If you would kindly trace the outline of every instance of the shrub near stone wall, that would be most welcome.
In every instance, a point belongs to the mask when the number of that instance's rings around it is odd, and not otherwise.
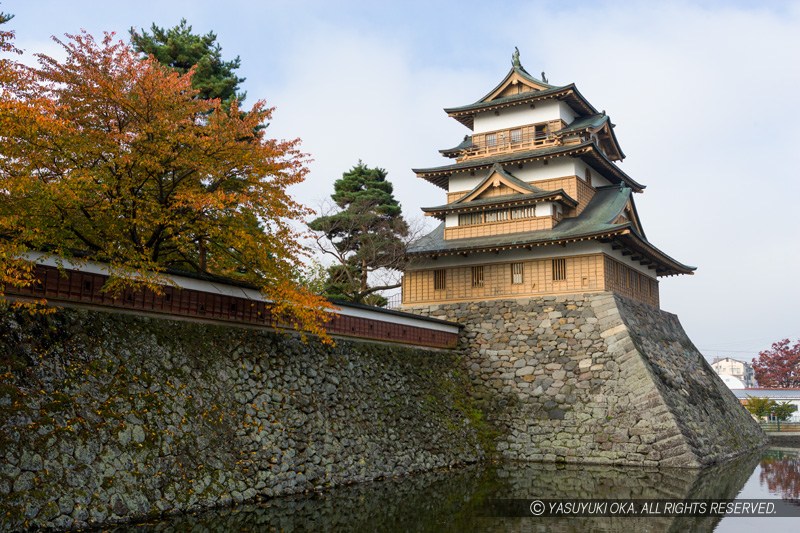
[[[5,531],[33,526],[78,527],[231,503],[477,461],[483,456],[479,441],[486,428],[466,392],[470,386],[456,354],[389,345],[341,341],[333,348],[265,331],[79,310],[64,310],[48,316],[0,315],[0,523]]]
[[[487,416],[500,430],[497,448],[506,458],[524,460],[695,467],[716,463],[764,445],[764,434],[694,347],[675,316],[643,304],[608,293],[439,305],[409,311],[464,324],[461,345],[474,384],[495,398]]]

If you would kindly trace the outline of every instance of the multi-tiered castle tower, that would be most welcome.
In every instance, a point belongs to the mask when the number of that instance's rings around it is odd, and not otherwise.
[[[444,110],[472,131],[458,146],[439,151],[455,162],[434,168],[415,169],[416,175],[447,191],[446,203],[422,210],[442,222],[434,231],[410,245],[407,251],[410,261],[403,280],[403,306],[465,301],[610,291],[659,307],[658,277],[691,273],[695,269],[672,258],[647,241],[632,196],[646,188],[616,166],[624,157],[607,114],[597,111],[573,85],[556,86],[530,75],[520,64],[518,51],[514,52],[511,69],[499,85],[473,104]]]

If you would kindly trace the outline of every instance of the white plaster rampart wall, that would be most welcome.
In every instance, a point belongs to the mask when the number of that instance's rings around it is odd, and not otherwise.
[[[562,119],[567,123],[572,122],[576,116],[573,110],[565,103],[555,100],[547,100],[532,104],[536,107],[531,108],[529,103],[514,107],[497,110],[498,115],[494,110],[475,114],[473,130],[475,134],[527,125]]]
[[[461,256],[442,256],[435,260],[427,258],[415,260],[406,270],[421,270],[514,262],[592,254],[603,253],[643,274],[649,278],[656,279],[655,270],[651,270],[631,260],[629,256],[623,256],[619,250],[612,250],[611,245],[594,241],[571,243],[565,247],[557,246],[548,246],[534,247],[531,251],[525,250],[511,250],[498,253],[471,253],[466,258]]]

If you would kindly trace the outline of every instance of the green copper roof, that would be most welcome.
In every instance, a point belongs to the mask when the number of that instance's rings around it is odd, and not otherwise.
[[[460,107],[445,108],[445,112],[472,130],[474,116],[479,112],[529,103],[545,98],[557,98],[564,101],[580,115],[597,114],[597,110],[583,97],[574,84],[524,92],[516,95],[498,98],[490,101],[480,101]]]
[[[456,154],[466,149],[472,148],[472,135],[466,135],[461,143],[456,146],[452,148],[438,150],[444,155]]]
[[[592,167],[601,172],[604,177],[613,183],[623,182],[637,192],[641,192],[646,187],[630,177],[606,157],[593,141],[587,141],[583,143],[563,146],[552,146],[530,150],[501,154],[484,158],[473,159],[443,166],[418,169],[412,169],[418,176],[427,179],[439,187],[446,188],[449,175],[455,172],[488,168],[495,164],[501,164],[522,163],[540,158],[547,158],[562,155],[571,155],[592,161]]]
[[[509,96],[497,98],[488,102],[483,99],[471,104],[449,108],[443,109],[447,114],[474,110],[496,105],[511,103],[518,101],[523,101],[531,97],[540,97],[557,94],[566,90],[569,86],[555,87],[543,90],[538,90],[529,91]],[[497,89],[495,88],[492,92]]]
[[[659,263],[657,273],[664,275],[690,273],[696,268],[682,264],[660,251],[639,234],[630,222],[620,224],[613,222],[620,214],[631,199],[631,189],[621,185],[598,188],[593,198],[581,214],[576,217],[565,218],[552,229],[484,237],[444,240],[444,222],[427,235],[409,245],[407,251],[408,255],[437,255],[476,252],[488,249],[520,248],[594,238],[618,238],[623,239],[638,251],[651,257]]]
[[[555,134],[561,134],[569,132],[582,130],[588,128],[593,129],[602,126],[604,123],[609,121],[609,117],[603,113],[596,114],[577,118],[563,129],[552,132]]]
[[[577,118],[565,128],[554,132],[555,135],[560,136],[567,135],[574,132],[578,132],[587,129],[596,129],[608,124],[608,129],[610,136],[610,141],[620,160],[625,158],[614,132],[614,126],[611,122],[609,117],[604,112],[594,115]]]
[[[477,102],[484,102],[496,91],[515,73],[519,74],[524,79],[534,84],[545,87],[545,90],[562,88],[561,87],[550,84],[542,80],[535,78],[521,66],[513,66],[502,80],[491,90]]]
[[[583,143],[579,145],[561,146],[551,146],[530,150],[500,154],[483,158],[469,160],[442,166],[417,169],[412,169],[412,171],[418,174],[441,173],[450,173],[461,170],[476,168],[486,168],[490,167],[496,163],[501,163],[515,162],[522,158],[545,156],[562,153],[576,148],[588,146],[591,143]]]

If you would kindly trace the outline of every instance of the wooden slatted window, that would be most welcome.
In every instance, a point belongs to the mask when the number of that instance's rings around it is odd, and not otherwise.
[[[486,145],[490,147],[496,146],[497,144],[497,137],[495,133],[490,133],[486,135]]]
[[[484,287],[484,270],[483,266],[475,266],[471,268],[472,282],[472,287]]]
[[[522,140],[522,130],[520,129],[512,129],[510,132],[511,143],[513,144],[520,143]]]
[[[434,290],[446,290],[446,269],[438,269],[434,271]]]
[[[515,220],[535,217],[535,206],[528,206],[524,207],[520,207],[511,209],[510,215],[512,220]]]
[[[494,222],[498,222],[507,221],[509,218],[509,210],[494,210],[492,211],[487,211],[485,214],[485,220],[487,223]]]
[[[482,223],[482,213],[464,213],[458,215],[458,226],[474,225]]]
[[[563,257],[559,259],[552,259],[552,279],[555,281],[566,280],[566,261]]]
[[[522,284],[524,280],[524,263],[511,263],[511,272],[512,284]]]

